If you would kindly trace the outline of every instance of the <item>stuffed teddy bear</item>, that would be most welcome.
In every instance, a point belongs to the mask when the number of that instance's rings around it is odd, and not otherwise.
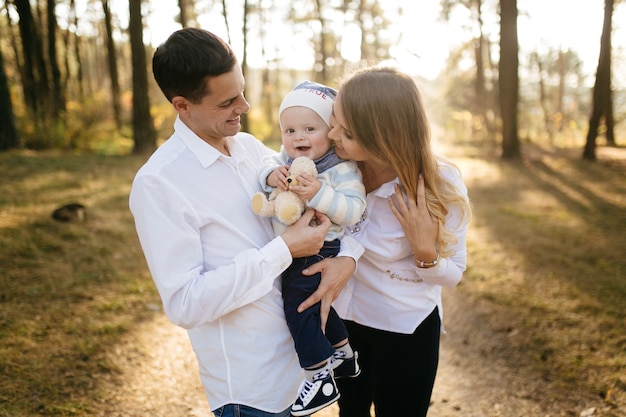
[[[255,214],[266,217],[275,217],[282,223],[288,226],[294,223],[300,218],[306,207],[306,201],[292,191],[282,191],[275,187],[267,198],[264,193],[260,192],[255,193],[252,198],[252,209]],[[317,170],[314,161],[307,157],[297,157],[293,161],[289,169],[289,175],[287,182],[291,185],[297,185],[297,176],[302,173],[306,173],[314,177],[317,177]]]

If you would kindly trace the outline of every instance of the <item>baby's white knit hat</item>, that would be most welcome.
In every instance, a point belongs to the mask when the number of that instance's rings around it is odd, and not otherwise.
[[[330,127],[330,119],[332,112],[332,108],[337,92],[330,87],[315,82],[305,81],[299,84],[284,97],[279,109],[279,121],[281,113],[286,109],[292,107],[300,106],[308,108],[316,112],[326,124]]]

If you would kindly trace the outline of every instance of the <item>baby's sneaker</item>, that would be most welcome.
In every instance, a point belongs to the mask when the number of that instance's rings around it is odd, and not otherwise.
[[[350,358],[346,358],[346,353],[342,351],[335,351],[332,358],[331,365],[334,375],[335,379],[342,378],[352,378],[356,377],[360,374],[361,370],[358,363],[358,352],[354,351],[354,356]]]
[[[312,382],[307,380],[303,381],[299,389],[298,397],[291,409],[292,416],[307,416],[318,411],[327,406],[335,402],[340,396],[330,368],[324,370],[315,375]]]

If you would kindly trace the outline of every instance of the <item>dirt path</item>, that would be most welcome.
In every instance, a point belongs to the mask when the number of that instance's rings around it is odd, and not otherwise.
[[[175,326],[162,314],[158,313],[153,321],[144,324],[126,338],[109,353],[110,357],[122,374],[102,382],[103,388],[106,392],[106,398],[97,415],[102,417],[191,417],[212,416],[199,378],[197,363],[185,330]]]
[[[444,293],[444,308],[447,333],[442,339],[440,365],[429,417],[480,417],[579,416],[583,417],[614,416],[626,416],[602,409],[600,401],[595,404],[572,393],[571,398],[555,401],[552,389],[547,383],[530,375],[523,369],[515,368],[501,347],[505,338],[514,337],[514,330],[499,330],[492,313],[485,304],[468,301],[460,288]],[[128,336],[123,343],[112,348],[111,358],[123,372],[115,380],[103,380],[103,387],[106,391],[106,401],[101,404],[99,416],[116,417],[141,417],[212,416],[199,380],[195,359],[185,332],[170,323],[159,313],[156,318]],[[337,417],[337,408],[333,406],[315,414],[314,417]]]

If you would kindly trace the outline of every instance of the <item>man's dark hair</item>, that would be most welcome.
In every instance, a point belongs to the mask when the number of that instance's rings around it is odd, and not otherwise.
[[[220,38],[208,31],[196,28],[185,28],[175,32],[162,44],[155,51],[152,62],[154,78],[165,96],[171,102],[173,97],[182,96],[194,103],[198,102],[209,93],[206,81],[207,77],[218,76],[231,71],[237,62],[236,57],[229,45]]]

